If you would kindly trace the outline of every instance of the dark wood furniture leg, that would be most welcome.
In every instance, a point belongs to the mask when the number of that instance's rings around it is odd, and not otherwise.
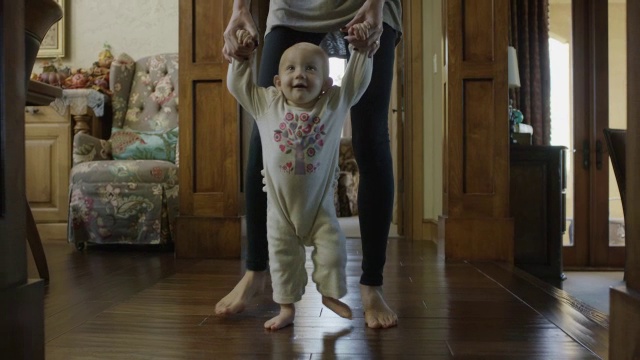
[[[49,273],[48,266],[41,239],[37,228],[36,223],[29,205],[27,201],[26,212],[26,219],[27,217],[26,230],[27,239],[39,274],[41,278],[48,281],[49,279]]]

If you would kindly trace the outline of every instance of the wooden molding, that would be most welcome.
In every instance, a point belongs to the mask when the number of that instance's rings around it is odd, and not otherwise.
[[[509,0],[448,0],[446,5],[447,33],[447,87],[446,172],[445,176],[446,206],[444,237],[445,255],[447,259],[490,260],[513,261],[513,222],[509,214],[509,143],[507,114],[508,100],[507,73],[507,54],[508,40],[507,27],[499,24],[508,24]]]
[[[232,217],[228,218],[204,216],[181,216],[178,226],[179,241],[176,242],[175,251],[177,258],[238,258],[241,251],[241,217]]]
[[[423,37],[422,12],[423,3],[419,1],[406,1],[402,3],[404,16],[403,21],[404,62],[405,112],[402,140],[404,151],[403,166],[400,183],[403,188],[404,194],[401,202],[403,209],[402,223],[400,227],[404,232],[404,236],[409,239],[423,239],[422,229],[424,194],[423,196],[424,140],[423,132],[424,112],[423,85],[424,81],[423,70]]]
[[[625,285],[620,287],[614,287],[610,289],[610,312],[609,347],[609,359],[637,359],[640,355],[640,293],[632,290]]]
[[[640,125],[637,119],[640,115],[640,105],[636,100],[640,94],[640,74],[636,69],[640,55],[640,28],[635,21],[627,21],[627,95],[628,99],[627,112],[627,181],[627,196],[625,212],[626,242],[626,286],[610,289],[610,316],[609,359],[634,359],[640,357],[640,241],[640,222],[636,220],[640,219],[640,164],[637,160],[640,156]],[[640,0],[627,0],[627,18],[633,19],[640,15]]]
[[[444,253],[445,259],[453,261],[469,260],[478,261],[504,261],[512,264],[514,251],[513,246],[513,223],[512,219],[508,218],[501,219],[497,218],[445,218],[444,241]]]
[[[54,243],[67,243],[68,241],[67,235],[68,233],[67,223],[65,222],[63,223],[38,223],[37,226],[38,232],[43,242]]]
[[[423,220],[422,233],[422,238],[420,239],[424,240],[436,242],[438,235],[438,222],[435,220],[429,219],[425,219]]]
[[[626,244],[627,270],[626,276],[627,286],[635,291],[640,292],[640,224],[640,179],[640,164],[637,160],[640,156],[640,124],[638,120],[640,116],[640,104],[636,101],[640,93],[640,74],[637,70],[638,60],[640,56],[640,26],[631,20],[627,25],[627,64],[628,88],[627,95],[628,99],[627,138],[626,149],[628,153],[626,157],[627,177],[627,186],[626,190],[627,196],[625,216],[629,220],[625,222],[627,240]],[[627,0],[627,15],[629,19],[640,14],[640,0]]]
[[[179,137],[180,157],[179,179],[180,183],[180,215],[177,220],[176,256],[180,257],[199,258],[240,257],[240,148],[239,109],[236,101],[227,89],[226,78],[228,64],[222,55],[223,33],[232,11],[232,1],[202,1],[180,0],[179,51],[180,73],[180,133]]]

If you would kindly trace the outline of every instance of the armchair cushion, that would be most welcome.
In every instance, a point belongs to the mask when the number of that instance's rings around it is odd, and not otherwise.
[[[72,167],[71,176],[68,238],[102,244],[124,243],[129,244],[164,244],[171,241],[178,209],[178,182],[177,167],[168,161],[150,160],[130,160],[124,161],[115,160],[111,161],[95,161],[82,163]]]
[[[155,183],[165,183],[172,186],[178,184],[177,167],[173,164],[167,161],[153,160],[113,160],[111,161],[94,161],[82,163],[73,167],[70,174],[71,183],[111,183],[115,182],[120,183],[136,182]]]
[[[123,160],[131,159],[136,160],[163,160],[176,163],[176,147],[178,139],[178,127],[177,127],[166,132],[158,133],[135,132],[124,130],[114,130],[109,141],[111,145],[113,158]]]

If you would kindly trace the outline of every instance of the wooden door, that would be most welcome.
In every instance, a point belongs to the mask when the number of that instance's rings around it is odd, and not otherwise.
[[[237,103],[227,89],[226,76],[228,64],[222,55],[223,33],[231,14],[233,1],[229,0],[214,1],[206,0],[180,0],[179,50],[180,122],[179,150],[180,212],[177,223],[176,256],[194,258],[236,258],[240,256],[241,219],[240,214],[240,135]]]
[[[572,115],[565,121],[570,121],[571,139],[568,143],[554,142],[555,121],[560,121],[554,110],[553,99],[559,99],[555,92],[553,75],[552,83],[552,145],[567,145],[571,149],[568,163],[567,230],[564,239],[563,259],[565,267],[623,267],[625,247],[616,243],[616,222],[620,222],[623,238],[624,229],[621,205],[604,140],[603,129],[617,123],[624,123],[626,104],[611,96],[626,85],[616,80],[616,61],[625,55],[610,51],[609,39],[622,40],[608,35],[612,25],[624,28],[624,24],[616,24],[609,12],[610,7],[615,13],[618,7],[624,7],[624,2],[604,0],[575,0],[570,3],[552,0],[550,4],[551,34],[551,45],[559,37],[570,44],[571,86],[567,98],[571,103]],[[571,33],[558,36],[562,31],[556,17],[562,18]],[[550,53],[553,73],[554,63],[557,56],[552,45]]]

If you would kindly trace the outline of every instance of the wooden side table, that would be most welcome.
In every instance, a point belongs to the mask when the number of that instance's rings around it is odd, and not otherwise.
[[[110,98],[109,96],[94,89],[64,89],[60,98],[55,99],[51,105],[61,114],[65,114],[70,112],[73,123],[73,134],[84,133],[103,139],[108,138],[110,131],[111,123],[101,121],[101,117],[110,118]]]
[[[47,261],[43,248],[41,239],[31,207],[27,200],[26,213],[26,229],[27,241],[30,247],[39,274],[42,279],[49,280],[49,273]],[[39,82],[35,81],[30,81],[27,89],[26,104],[28,107],[33,106],[47,105],[56,99],[62,96],[62,89]]]

